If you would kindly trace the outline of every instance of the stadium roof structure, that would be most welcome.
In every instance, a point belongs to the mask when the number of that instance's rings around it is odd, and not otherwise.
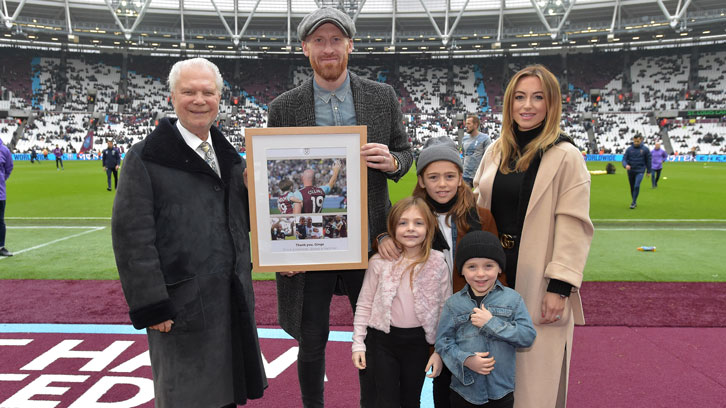
[[[726,43],[726,3],[722,0],[3,0],[0,15],[0,46],[10,46],[95,52],[123,52],[169,55],[259,56],[266,54],[302,53],[295,29],[303,16],[319,6],[337,7],[347,12],[356,22],[355,52],[381,54],[429,54],[433,57],[466,57],[552,53],[707,45]]]

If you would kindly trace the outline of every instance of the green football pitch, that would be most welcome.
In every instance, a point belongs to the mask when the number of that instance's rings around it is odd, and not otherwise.
[[[596,230],[585,273],[585,281],[726,281],[721,244],[726,241],[726,163],[667,163],[658,189],[651,189],[649,178],[643,181],[637,209],[630,211],[628,181],[624,170],[616,163],[616,175],[592,175],[591,214]],[[53,163],[48,161],[32,165],[28,162],[16,162],[14,171],[7,185],[6,223],[8,227],[6,245],[16,256],[0,259],[0,279],[117,279],[117,274],[110,239],[110,218],[114,192],[106,191],[106,177],[99,162],[66,161],[64,171],[57,171]],[[410,194],[416,180],[413,170],[397,183],[390,183],[391,199],[395,201]],[[589,162],[590,170],[604,170],[606,162]],[[656,252],[637,252],[638,246],[657,246]],[[270,279],[272,274],[255,274],[256,279]]]

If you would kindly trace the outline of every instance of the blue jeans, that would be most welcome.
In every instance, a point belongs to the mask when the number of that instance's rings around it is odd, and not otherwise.
[[[636,204],[639,193],[640,185],[644,176],[645,172],[638,172],[628,171],[628,175],[629,181],[632,200],[632,204]]]

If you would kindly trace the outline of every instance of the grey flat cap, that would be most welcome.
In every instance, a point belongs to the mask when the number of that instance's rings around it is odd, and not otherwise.
[[[302,41],[324,23],[329,23],[335,24],[347,37],[352,38],[356,32],[355,25],[351,18],[346,13],[334,8],[325,7],[315,10],[304,17],[298,26],[297,30],[298,38]]]

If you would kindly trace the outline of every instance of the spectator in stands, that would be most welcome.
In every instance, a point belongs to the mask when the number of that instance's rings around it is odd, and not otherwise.
[[[111,191],[111,176],[113,173],[114,183],[114,189],[117,189],[118,183],[118,171],[121,161],[120,154],[118,149],[114,148],[112,140],[107,140],[107,149],[103,150],[102,155],[102,165],[107,175],[107,191]]]
[[[508,285],[520,293],[529,311],[538,336],[531,347],[517,352],[514,406],[518,408],[563,408],[566,404],[568,376],[575,323],[584,324],[579,289],[594,230],[589,217],[590,177],[579,150],[560,129],[562,103],[559,83],[554,75],[542,65],[532,65],[521,70],[512,77],[505,91],[503,106],[503,121],[501,135],[485,153],[474,182],[477,205],[491,209],[506,256],[506,276]]]
[[[466,132],[462,140],[462,148],[464,160],[463,180],[471,187],[473,179],[482,157],[485,151],[492,142],[489,136],[479,131],[480,123],[480,118],[476,115],[468,115],[465,121],[465,126]]]
[[[651,178],[652,182],[652,188],[657,188],[663,165],[667,158],[668,154],[665,150],[661,148],[661,142],[656,142],[653,150],[651,153],[652,174]]]
[[[53,151],[55,158],[57,170],[64,170],[62,157],[63,155],[63,149],[60,148],[59,145],[56,145],[54,150]],[[59,167],[60,164],[60,169]]]
[[[213,124],[217,117],[223,81],[217,66],[202,57],[177,62],[171,69],[169,79],[171,98],[178,120],[163,118],[152,133],[127,152],[112,215],[112,237],[117,266],[134,328],[147,330],[155,392],[156,405],[162,407],[235,407],[248,399],[261,398],[267,385],[259,345],[254,314],[254,301],[250,267],[249,220],[246,183],[242,176],[245,164],[234,148]]]
[[[636,134],[633,138],[633,142],[631,146],[627,148],[623,156],[622,163],[623,167],[627,170],[632,201],[631,200],[630,209],[637,208],[637,200],[641,183],[644,175],[650,176],[651,170],[651,154],[648,148],[642,144],[642,135]]]
[[[8,257],[13,255],[10,251],[5,248],[6,228],[4,220],[4,216],[6,205],[6,181],[10,176],[14,166],[12,156],[8,148],[3,143],[1,138],[0,140],[0,256],[4,256]]]
[[[410,145],[403,124],[403,117],[395,92],[391,86],[358,77],[347,69],[348,57],[352,52],[355,26],[351,18],[343,12],[332,8],[319,8],[304,17],[297,28],[304,55],[309,58],[314,74],[301,85],[277,97],[269,106],[268,127],[301,126],[367,125],[368,143],[361,147],[361,155],[368,168],[368,241],[386,230],[386,215],[391,206],[386,181],[399,179],[409,170],[413,159]],[[322,407],[324,403],[325,352],[329,331],[329,312],[331,299],[336,287],[343,288],[354,310],[362,283],[365,270],[349,271],[309,271],[305,273],[285,272],[277,274],[278,316],[282,328],[299,342],[298,365],[298,376],[304,407]],[[361,407],[372,407],[375,403],[375,387],[370,375],[361,370]]]

